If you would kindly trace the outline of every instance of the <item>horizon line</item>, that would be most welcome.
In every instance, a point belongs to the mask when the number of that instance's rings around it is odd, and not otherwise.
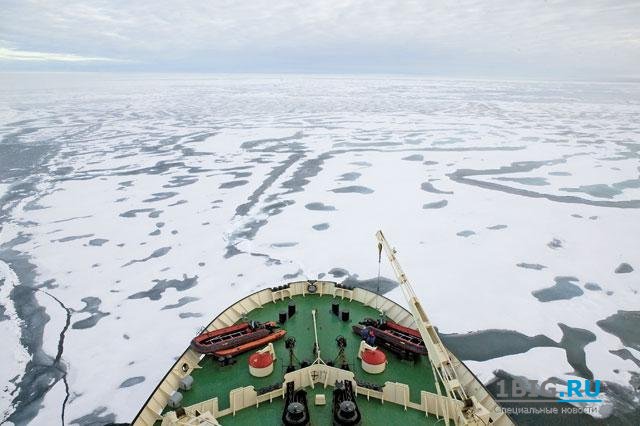
[[[591,78],[570,78],[514,77],[463,76],[443,75],[413,72],[380,72],[376,71],[346,72],[335,72],[281,71],[276,72],[242,71],[205,71],[185,70],[181,71],[171,70],[156,70],[152,71],[144,70],[0,70],[0,75],[14,74],[18,75],[31,74],[98,74],[121,75],[190,75],[213,76],[252,76],[287,77],[294,76],[317,77],[385,77],[433,80],[510,82],[549,83],[553,82],[570,83],[593,83],[636,84],[640,83],[640,77],[630,77],[614,79]]]

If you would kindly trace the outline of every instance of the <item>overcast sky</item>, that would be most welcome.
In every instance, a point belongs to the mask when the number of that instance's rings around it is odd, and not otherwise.
[[[342,73],[391,73],[480,78],[596,79],[601,80],[636,79],[640,77],[640,1],[511,1],[439,1],[341,0],[327,1],[287,0],[244,0],[148,1],[0,0],[0,70],[76,70],[182,72],[277,72]]]

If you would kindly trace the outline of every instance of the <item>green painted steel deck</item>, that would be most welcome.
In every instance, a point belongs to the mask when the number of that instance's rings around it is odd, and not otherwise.
[[[325,362],[334,361],[338,354],[337,337],[341,335],[347,339],[346,355],[350,371],[354,372],[356,380],[383,386],[386,381],[406,383],[410,386],[410,398],[412,402],[420,403],[420,390],[436,393],[434,374],[428,359],[425,355],[417,361],[400,360],[396,355],[385,350],[388,362],[387,368],[382,374],[372,375],[363,371],[357,353],[361,338],[351,330],[352,325],[367,317],[378,318],[378,310],[358,302],[331,296],[307,295],[267,304],[249,313],[248,320],[277,321],[279,312],[286,311],[289,303],[296,304],[296,313],[281,326],[287,333],[284,338],[274,343],[277,359],[272,374],[264,378],[257,378],[249,375],[248,358],[253,351],[235,357],[236,364],[228,366],[220,366],[214,358],[207,356],[203,358],[192,374],[194,381],[191,391],[183,391],[182,405],[186,407],[217,396],[220,410],[230,407],[229,393],[232,389],[253,385],[255,390],[284,381],[285,369],[289,362],[289,353],[285,346],[285,339],[293,336],[296,340],[295,355],[298,361],[313,361],[314,334],[312,312],[315,308],[318,331],[318,340],[322,358]],[[363,418],[363,425],[383,425],[404,423],[411,424],[430,424],[435,422],[436,418],[428,417],[422,412],[390,403],[381,404],[379,399],[358,397],[358,402]],[[271,403],[262,403],[258,409],[250,408],[237,412],[235,417],[229,415],[221,418],[220,422],[225,425],[279,424],[284,404],[282,398],[277,398]],[[313,424],[329,424],[331,417],[331,406],[333,386],[316,385],[315,389],[307,388],[309,408]],[[349,310],[350,320],[345,322],[331,312],[331,302],[339,302],[341,310]],[[313,398],[315,393],[325,393],[328,405],[316,408]]]

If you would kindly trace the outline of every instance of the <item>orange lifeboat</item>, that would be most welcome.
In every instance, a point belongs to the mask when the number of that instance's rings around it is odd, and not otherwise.
[[[255,321],[251,321],[234,325],[220,329],[204,333],[197,336],[191,341],[191,348],[197,352],[203,354],[212,354],[219,357],[234,356],[268,344],[281,338],[286,334],[286,330],[276,330],[277,326],[275,322],[260,323]]]

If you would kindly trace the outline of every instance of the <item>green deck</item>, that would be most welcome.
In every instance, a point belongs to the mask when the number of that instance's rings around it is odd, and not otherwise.
[[[420,404],[420,390],[436,392],[432,368],[426,356],[421,357],[417,362],[401,360],[387,351],[388,364],[384,373],[376,375],[368,374],[362,370],[357,354],[361,338],[352,332],[351,326],[366,317],[376,318],[379,314],[375,309],[354,301],[342,300],[329,296],[307,295],[268,304],[249,313],[248,319],[260,321],[277,321],[279,311],[286,311],[290,301],[296,304],[296,314],[281,327],[288,332],[284,338],[274,343],[277,359],[273,374],[264,378],[255,378],[249,374],[248,357],[254,351],[237,356],[235,365],[222,367],[210,357],[205,357],[200,363],[201,368],[192,371],[194,382],[191,390],[183,392],[182,406],[188,406],[218,396],[218,405],[221,410],[229,407],[229,393],[232,389],[252,385],[257,389],[283,381],[289,355],[284,343],[286,337],[293,336],[296,340],[295,354],[299,361],[306,360],[313,361],[314,332],[311,311],[315,308],[318,328],[318,338],[322,357],[325,362],[334,360],[338,353],[336,337],[342,334],[347,340],[346,357],[357,380],[383,385],[387,381],[406,383],[410,386],[410,400]],[[425,416],[423,412],[405,408],[391,403],[381,404],[379,400],[359,397],[358,402],[363,418],[362,425],[397,424],[393,419],[396,415],[399,423],[411,420],[410,424],[430,424],[435,422],[435,418]],[[220,421],[225,425],[238,425],[259,424],[279,424],[284,403],[281,397],[270,403],[262,403],[259,409],[248,408],[237,413],[235,417],[225,416]],[[313,424],[325,424],[330,421],[331,409],[332,385],[324,389],[320,384],[314,389],[308,389],[308,403]],[[341,309],[350,310],[350,322],[344,322],[330,312],[332,301],[339,301]],[[313,403],[313,396],[316,392],[326,394],[327,402],[326,407],[316,407]],[[266,421],[272,418],[273,422]]]

